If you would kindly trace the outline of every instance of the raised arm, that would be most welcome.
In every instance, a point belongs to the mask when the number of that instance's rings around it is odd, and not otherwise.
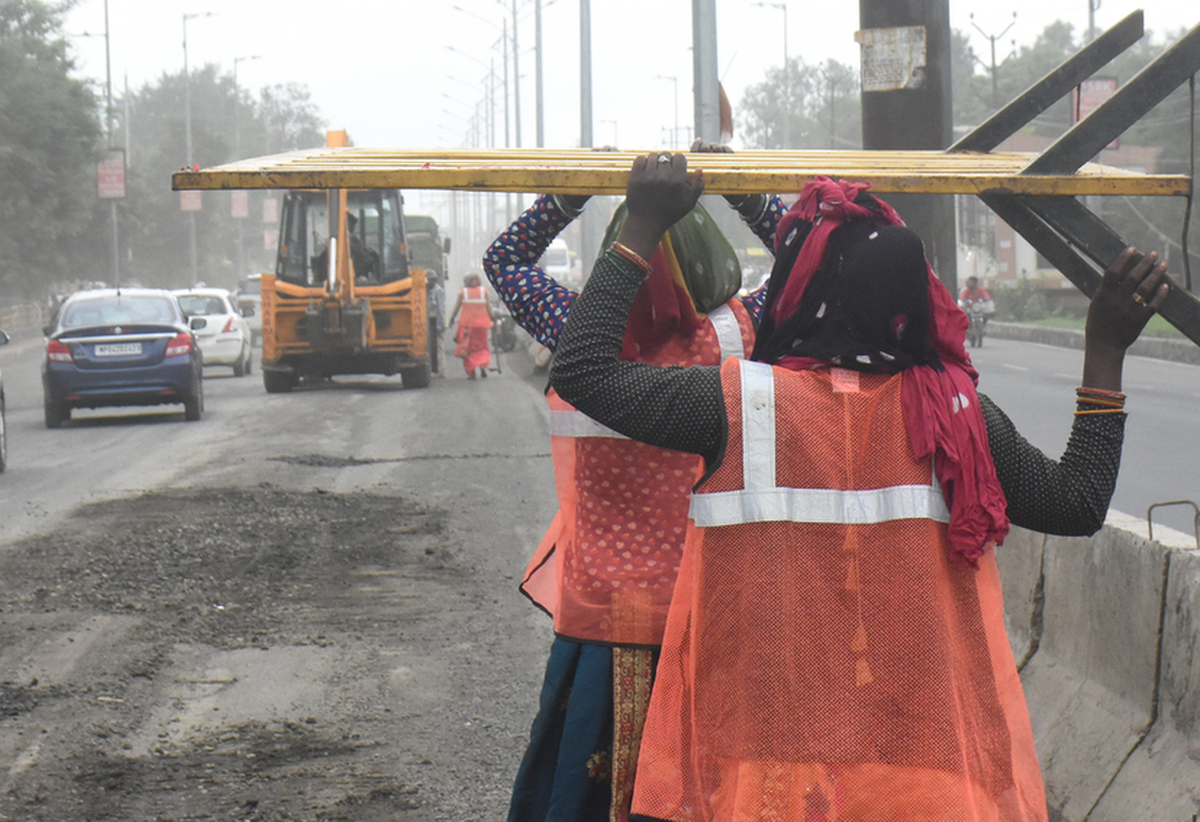
[[[1104,522],[1118,476],[1126,415],[1123,410],[1122,375],[1125,353],[1166,297],[1165,266],[1157,263],[1156,253],[1143,257],[1128,248],[1108,267],[1090,306],[1087,320],[1083,376],[1070,438],[1060,460],[1052,460],[1022,437],[1007,416],[985,396],[980,397],[997,474],[1007,498],[1009,518],[1014,524],[1044,533],[1081,537],[1097,532]]]
[[[687,175],[684,154],[660,163],[654,154],[636,159],[627,192],[629,214],[616,244],[602,255],[594,267],[589,282],[572,307],[571,320],[563,332],[549,380],[563,398],[594,419],[631,438],[667,448],[701,454],[711,465],[719,456],[725,437],[725,417],[718,367],[663,367],[618,360],[629,309],[649,269],[644,260],[652,255],[667,228],[691,209],[704,185],[700,177]]]
[[[576,294],[552,278],[536,265],[548,246],[581,212],[588,198],[553,195],[542,195],[492,243],[483,257],[483,268],[486,276],[517,323],[539,342],[552,350],[556,347],[565,319]]]

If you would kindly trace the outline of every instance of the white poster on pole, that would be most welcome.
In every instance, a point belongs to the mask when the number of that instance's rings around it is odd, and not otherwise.
[[[126,196],[124,151],[120,149],[111,149],[106,159],[97,164],[97,179],[98,195],[100,199],[122,199]]]
[[[248,218],[249,212],[249,200],[248,191],[244,190],[233,190],[231,193],[231,217],[235,219],[244,219]]]

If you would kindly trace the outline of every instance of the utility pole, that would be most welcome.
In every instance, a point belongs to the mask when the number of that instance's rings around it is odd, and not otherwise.
[[[579,0],[580,32],[580,148],[590,148],[594,146],[593,123],[591,32],[591,0]],[[580,219],[580,258],[583,262],[583,277],[590,276],[593,263],[598,255],[602,235],[596,205],[585,209]]]
[[[522,143],[521,132],[520,80],[518,34],[517,0],[512,0],[512,44],[514,79],[514,113],[515,141],[516,147],[520,148]]]
[[[720,118],[719,85],[717,54],[717,24],[715,0],[692,0],[695,136],[707,142],[717,142],[720,138]]]
[[[536,111],[536,145],[540,148],[544,147],[544,106],[543,83],[543,48],[542,25],[542,0],[535,0],[535,64],[536,84],[535,89]]]
[[[998,69],[996,57],[996,41],[1011,29],[1015,23],[1018,12],[1014,11],[1012,15],[1013,19],[1005,29],[996,35],[989,35],[980,28],[974,21],[974,12],[969,15],[972,24],[984,37],[990,41],[991,64],[990,68],[992,89],[992,110],[998,109],[999,105],[998,100],[997,73]]]
[[[233,61],[234,120],[235,140],[235,159],[242,159],[240,144],[240,119],[239,115],[240,101],[240,94],[238,80],[238,64],[241,62],[261,59],[260,55],[235,57]],[[244,220],[239,213],[236,220],[237,230],[237,276],[239,280],[246,274],[244,244]],[[241,192],[244,196],[249,197],[248,192]]]
[[[1088,0],[1088,42],[1092,41],[1096,38],[1095,12],[1100,8],[1102,0]]]
[[[790,122],[791,118],[790,101],[790,64],[788,46],[788,12],[786,2],[756,2],[754,6],[776,8],[783,12],[784,77],[784,92],[781,98],[783,123],[783,133],[782,148],[787,148],[791,146],[790,135]]]
[[[106,132],[110,150],[113,148],[113,115],[110,38],[109,25],[108,0],[105,0],[104,6],[106,73]],[[112,273],[114,285],[119,286],[120,282],[119,259],[119,245],[117,203],[114,198],[110,203],[110,208],[112,235]]]
[[[187,20],[195,18],[213,16],[214,12],[201,12],[203,13],[183,14],[182,18],[183,26],[183,39],[185,98],[186,163],[190,169],[194,164],[191,122],[190,76],[188,64],[187,37]],[[193,286],[198,280],[198,262],[195,211],[189,211],[189,244],[191,273],[192,277],[191,282]]]
[[[952,140],[949,0],[859,0],[863,88],[861,96],[863,143],[866,150],[943,150]],[[957,292],[954,198],[944,195],[898,194],[885,197],[925,243],[926,252],[935,270],[953,294]],[[914,56],[921,53],[908,38],[915,36],[922,41],[925,65],[916,65]]]

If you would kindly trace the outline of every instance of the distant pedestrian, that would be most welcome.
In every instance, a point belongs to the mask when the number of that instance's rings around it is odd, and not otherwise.
[[[427,343],[429,351],[431,373],[443,376],[442,357],[442,337],[446,326],[445,305],[445,293],[437,272],[429,268],[426,272],[426,287],[428,326],[428,338]]]
[[[476,273],[469,273],[463,278],[464,286],[459,293],[449,319],[451,325],[458,317],[458,326],[455,337],[457,343],[456,356],[460,357],[469,379],[475,379],[477,374],[486,379],[490,362],[489,331],[493,324],[493,314],[486,290],[482,285],[480,275]]]

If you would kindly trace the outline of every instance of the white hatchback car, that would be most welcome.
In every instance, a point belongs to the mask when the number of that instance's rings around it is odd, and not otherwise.
[[[204,327],[194,331],[205,365],[227,365],[233,368],[234,376],[240,377],[251,372],[252,340],[251,332],[241,310],[237,308],[229,291],[218,288],[193,288],[173,291],[187,317],[203,317],[208,321]]]

